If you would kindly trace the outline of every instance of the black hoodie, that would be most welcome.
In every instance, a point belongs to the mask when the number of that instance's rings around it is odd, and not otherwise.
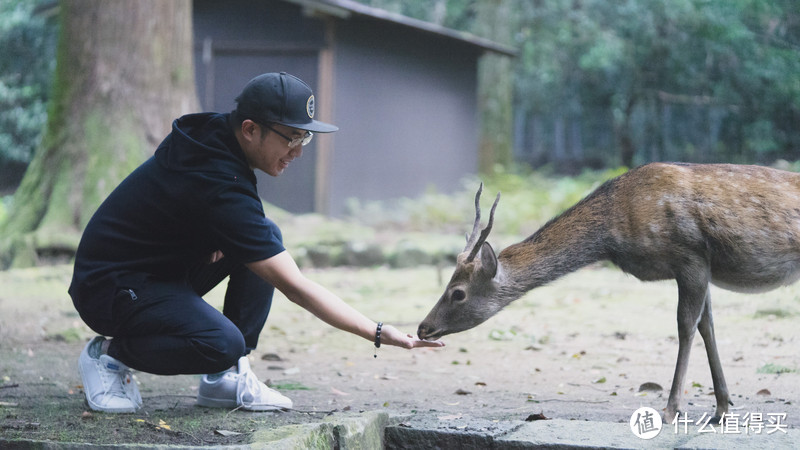
[[[169,281],[183,282],[190,267],[201,262],[216,250],[221,250],[226,257],[243,264],[265,259],[284,251],[279,227],[265,217],[261,201],[257,193],[255,174],[248,164],[231,128],[229,114],[201,113],[180,117],[173,122],[173,130],[160,145],[153,156],[134,171],[108,196],[95,213],[84,231],[76,256],[72,283],[69,292],[82,317],[87,314],[96,320],[110,320],[112,298],[121,289],[134,288],[148,278]]]

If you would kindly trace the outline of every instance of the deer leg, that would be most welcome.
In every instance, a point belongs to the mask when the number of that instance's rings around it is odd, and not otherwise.
[[[698,326],[698,330],[703,338],[710,367],[717,405],[715,415],[713,419],[714,423],[719,423],[725,413],[727,413],[730,400],[729,394],[724,377],[720,358],[717,350],[714,331],[710,297],[710,293],[706,295],[705,305]]]
[[[671,423],[678,412],[683,392],[683,388],[690,355],[692,342],[700,320],[704,307],[708,286],[705,280],[699,280],[695,277],[678,277],[679,296],[677,320],[678,324],[679,351],[675,371],[664,417],[665,423]]]

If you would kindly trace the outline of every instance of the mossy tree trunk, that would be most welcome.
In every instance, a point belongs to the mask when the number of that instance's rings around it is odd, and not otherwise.
[[[496,164],[508,167],[513,161],[513,111],[512,106],[513,84],[513,70],[510,56],[488,53],[479,59],[478,70],[478,97],[480,117],[479,172],[484,173],[492,173]],[[486,0],[477,3],[476,34],[507,45],[511,40],[511,16],[508,0]]]
[[[123,178],[150,155],[170,129],[172,118],[197,109],[192,56],[191,0],[146,0],[124,1],[92,0],[61,0],[60,5],[60,31],[56,71],[44,137],[14,197],[13,208],[6,222],[0,225],[0,267],[21,267],[39,264],[55,257],[62,259],[74,254],[81,232],[100,203]]]

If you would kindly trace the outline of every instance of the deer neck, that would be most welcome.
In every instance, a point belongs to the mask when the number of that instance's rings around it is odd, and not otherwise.
[[[604,218],[604,198],[596,196],[590,196],[546,224],[532,235],[523,241],[509,246],[498,255],[498,263],[504,278],[501,283],[506,295],[520,297],[527,291],[546,284],[596,261],[607,259],[604,249],[604,239],[606,224]]]

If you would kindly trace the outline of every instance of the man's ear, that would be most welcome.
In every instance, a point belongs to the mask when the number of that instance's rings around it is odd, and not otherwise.
[[[255,122],[249,119],[247,119],[242,122],[240,130],[243,137],[248,141],[252,142],[255,138],[255,133],[261,128]]]

